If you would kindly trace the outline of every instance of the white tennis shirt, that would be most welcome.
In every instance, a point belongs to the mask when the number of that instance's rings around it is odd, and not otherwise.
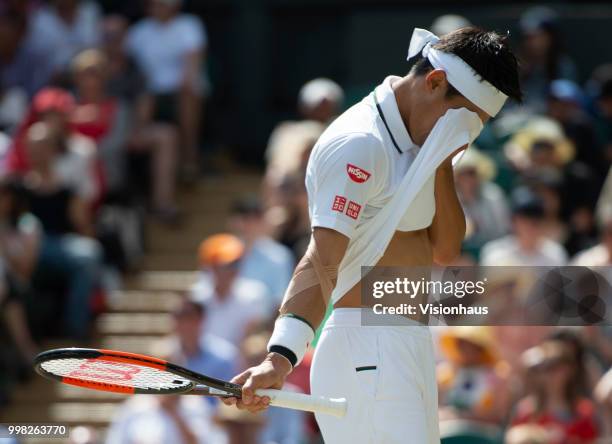
[[[356,228],[368,223],[399,189],[400,184],[420,149],[411,139],[401,117],[391,84],[397,77],[388,77],[372,93],[337,118],[327,129],[318,140],[309,159],[306,176],[306,184],[309,200],[309,211],[312,227],[323,227],[333,229],[352,239]],[[409,206],[397,227],[397,231],[412,231],[426,228],[431,224],[435,211],[434,188],[435,171]]]

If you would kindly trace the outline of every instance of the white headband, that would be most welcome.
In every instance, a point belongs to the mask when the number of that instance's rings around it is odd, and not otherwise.
[[[440,40],[436,35],[424,29],[415,28],[410,43],[408,54],[409,59],[420,53],[429,60],[433,67],[445,71],[449,83],[458,90],[461,94],[488,114],[493,117],[498,113],[505,103],[507,96],[481,77],[464,61],[456,55],[435,49],[431,46]]]

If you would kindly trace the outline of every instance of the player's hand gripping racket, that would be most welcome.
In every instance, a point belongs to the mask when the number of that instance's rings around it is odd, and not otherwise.
[[[96,390],[129,394],[187,394],[222,397],[241,397],[241,385],[221,380],[200,374],[164,360],[143,355],[125,352],[99,349],[65,348],[46,351],[35,357],[35,370],[42,376],[68,384]],[[347,403],[345,399],[334,399],[271,389],[258,389],[256,395],[270,397],[270,405],[343,417],[346,411]]]

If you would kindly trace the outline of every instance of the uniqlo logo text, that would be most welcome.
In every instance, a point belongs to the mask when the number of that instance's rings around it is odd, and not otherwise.
[[[367,181],[371,175],[370,173],[363,169],[351,164],[347,164],[346,169],[349,176],[351,180],[357,183],[362,183]]]
[[[333,211],[344,212],[345,207],[346,203],[346,198],[338,195],[336,195],[333,202],[332,209]]]
[[[358,217],[362,206],[353,201],[350,201],[347,206],[346,215],[356,220]]]

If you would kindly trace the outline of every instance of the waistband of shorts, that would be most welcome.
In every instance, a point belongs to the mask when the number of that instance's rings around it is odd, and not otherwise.
[[[396,329],[402,332],[419,335],[426,337],[431,337],[429,327],[409,318],[397,315],[381,314],[382,315],[373,314],[371,309],[365,308],[335,308],[332,312],[325,325],[325,328],[330,327],[354,327],[392,329]]]

